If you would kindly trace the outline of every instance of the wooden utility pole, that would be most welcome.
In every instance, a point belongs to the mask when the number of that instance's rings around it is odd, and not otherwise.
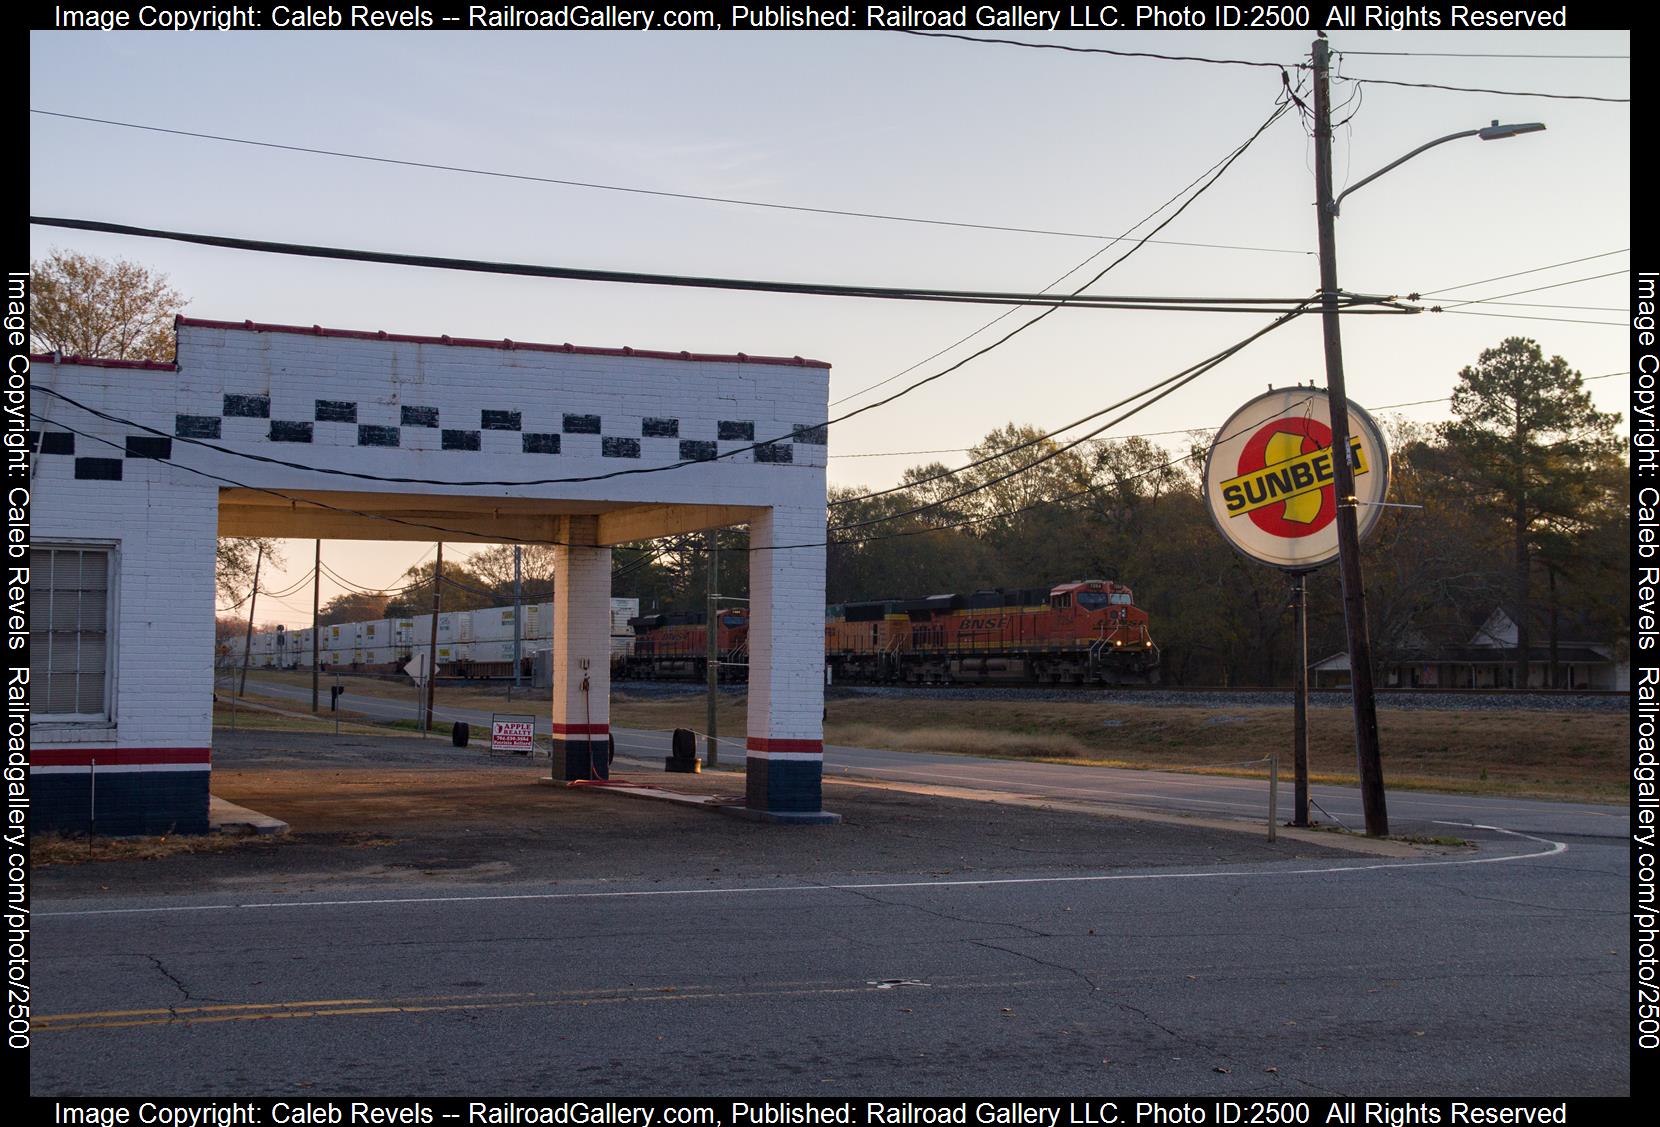
[[[442,559],[442,541],[437,543],[437,549],[434,576],[430,638],[430,654],[426,669],[427,676],[426,699],[424,714],[424,729],[431,730],[433,723],[435,688],[437,665],[437,646],[441,605]]]
[[[313,618],[312,629],[312,710],[314,714],[320,711],[319,700],[320,696],[319,669],[320,632],[319,620],[320,592],[320,539],[315,541]]]
[[[511,689],[521,686],[522,640],[521,622],[522,584],[521,573],[522,545],[514,545],[514,592],[513,615],[513,677]]]
[[[1335,253],[1335,205],[1332,192],[1332,136],[1329,82],[1329,44],[1324,38],[1313,43],[1315,168],[1322,313],[1330,415],[1339,556],[1349,660],[1357,761],[1367,836],[1387,836],[1388,822],[1379,742],[1371,656],[1359,546],[1354,478],[1339,322],[1339,294]]]
[[[246,680],[251,656],[251,641],[254,624],[254,614],[257,598],[258,580],[262,561],[263,545],[261,544],[256,551],[256,565],[250,597],[248,622],[245,638],[245,648],[243,665],[237,695],[245,695]]]

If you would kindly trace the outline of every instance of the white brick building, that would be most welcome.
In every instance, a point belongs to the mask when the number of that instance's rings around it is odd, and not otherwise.
[[[782,820],[820,819],[825,504],[827,365],[813,360],[661,353],[179,319],[176,365],[33,357],[34,536],[32,782],[43,824],[82,829],[95,811],[99,828],[114,833],[204,829],[210,768],[215,536],[557,542],[553,705],[556,778],[604,775],[608,723],[611,544],[740,523],[752,529],[748,805],[755,815]]]

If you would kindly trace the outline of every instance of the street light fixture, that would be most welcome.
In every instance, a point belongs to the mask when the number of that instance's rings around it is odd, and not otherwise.
[[[1340,334],[1334,224],[1342,198],[1430,148],[1449,141],[1473,136],[1488,141],[1544,130],[1543,123],[1502,125],[1495,120],[1490,126],[1451,134],[1425,144],[1350,186],[1340,195],[1333,197],[1328,43],[1323,37],[1313,43],[1315,122],[1315,166],[1324,346],[1331,417],[1331,447],[1343,455],[1334,459],[1334,487],[1338,501],[1336,519],[1361,792],[1367,836],[1387,836],[1388,824],[1377,729],[1375,695],[1359,548],[1354,480]]]

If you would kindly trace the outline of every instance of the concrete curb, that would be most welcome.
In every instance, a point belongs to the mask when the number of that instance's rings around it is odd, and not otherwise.
[[[235,836],[283,834],[290,830],[288,823],[210,795],[209,822],[210,832],[221,833]]]
[[[840,776],[824,779],[825,783],[871,789],[894,790],[972,801],[999,803],[1142,821],[1182,825],[1266,837],[1266,824],[1230,819],[1160,812],[1140,807],[1058,800],[1048,797],[1008,793],[998,794],[964,788],[878,781],[859,781]],[[1416,858],[1438,854],[1441,850],[1400,841],[1362,838],[1343,833],[1281,826],[1276,833],[1280,839],[1369,855],[1393,858]]]

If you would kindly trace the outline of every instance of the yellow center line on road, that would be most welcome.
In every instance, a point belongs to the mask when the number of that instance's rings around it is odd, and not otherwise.
[[[710,987],[667,986],[618,992],[585,993],[573,991],[562,995],[512,994],[451,995],[401,998],[319,1000],[307,1002],[251,1003],[171,1009],[97,1011],[36,1016],[33,1027],[35,1032],[64,1032],[86,1030],[327,1017],[364,1016],[524,1008],[580,1007],[634,1002],[717,1001],[775,997],[848,995],[872,992],[874,988],[869,982],[851,986],[841,983],[781,983],[772,988],[731,991]],[[942,981],[927,984],[934,989],[1004,989],[1026,987],[1054,980],[1041,978],[997,979],[956,982]]]

